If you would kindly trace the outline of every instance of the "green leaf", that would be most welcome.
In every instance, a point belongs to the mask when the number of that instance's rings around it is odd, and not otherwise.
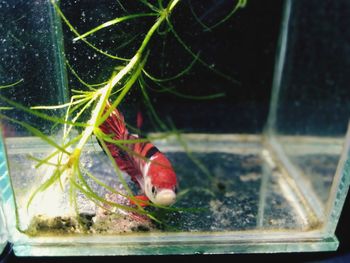
[[[56,0],[51,0],[51,2],[53,5],[56,11],[64,22],[74,34],[78,37],[80,37],[80,35],[77,30],[76,30],[65,16],[55,1]],[[113,59],[124,61],[129,61],[129,59],[124,58],[112,55],[108,53],[103,51],[100,49],[96,47],[88,41],[86,39],[82,38],[82,41],[88,45],[91,48],[97,52],[106,56]]]
[[[181,71],[173,76],[172,77],[162,78],[158,78],[154,77],[145,70],[143,68],[143,72],[147,77],[156,82],[165,82],[173,80],[181,77],[189,72],[197,60],[198,60],[199,56],[199,52],[198,51],[198,55],[196,55],[189,65]]]
[[[68,124],[80,127],[87,127],[88,125],[84,123],[73,123],[67,120],[68,121],[63,120],[59,118],[53,117],[37,111],[26,107],[7,98],[1,95],[0,96],[0,100],[2,100],[17,109],[19,109],[26,112],[36,116],[38,117],[52,122],[64,124]]]
[[[52,185],[59,179],[61,175],[65,170],[63,170],[55,169],[53,174],[51,175],[49,179],[48,179],[35,190],[30,197],[27,203],[27,209],[28,211],[29,207],[31,204],[36,195],[40,192],[42,192],[46,190]]]
[[[16,123],[20,125],[26,129],[34,135],[38,137],[49,144],[62,152],[67,154],[70,155],[71,153],[69,152],[64,148],[55,143],[55,142],[36,128],[24,122],[19,121],[12,118],[10,118],[2,114],[0,114],[0,118],[6,119],[12,122]]]
[[[4,85],[0,85],[0,89],[4,89],[8,88],[13,87],[24,81],[25,80],[21,79],[11,84]]]
[[[197,56],[182,39],[179,35],[174,28],[174,27],[169,19],[167,19],[168,24],[173,34],[176,39],[191,56],[195,58]],[[198,62],[216,74],[234,83],[239,84],[239,82],[231,77],[212,67],[207,63],[205,61],[198,57]]]
[[[128,20],[143,17],[156,16],[159,14],[153,13],[139,13],[141,14],[136,14],[120,17],[114,19],[106,22],[100,25],[77,37],[73,39],[73,41],[77,41],[86,37],[104,28],[120,23]]]

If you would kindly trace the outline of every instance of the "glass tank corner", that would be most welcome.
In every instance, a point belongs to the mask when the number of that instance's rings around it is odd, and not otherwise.
[[[5,191],[11,188],[8,183],[8,179],[6,159],[3,145],[2,140],[0,137],[0,190],[1,188],[0,195],[0,247],[0,256],[8,243],[8,231],[5,218],[3,207],[5,204],[4,199],[7,195]]]
[[[9,239],[17,256],[126,255],[263,253],[337,250],[338,244],[335,231],[350,183],[349,77],[344,70],[349,62],[343,28],[348,22],[349,2],[341,0],[329,7],[326,2],[291,0],[266,2],[251,0],[222,1],[212,2],[172,0],[150,1],[69,1],[41,0],[37,1],[5,0],[0,5],[0,43],[0,119],[1,123],[0,176],[0,209],[0,247]]]
[[[8,239],[6,226],[5,225],[5,221],[2,209],[0,207],[0,255],[1,255],[7,244]]]

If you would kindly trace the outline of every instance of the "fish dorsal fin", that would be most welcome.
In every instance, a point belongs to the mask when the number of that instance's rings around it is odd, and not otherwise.
[[[128,132],[127,128],[125,123],[123,114],[120,112],[115,108],[109,115],[107,119],[100,125],[100,129],[106,134],[114,134],[113,139],[118,140],[123,139],[127,136]],[[110,108],[110,103],[107,103],[105,110],[106,113]]]
[[[116,143],[105,142],[106,145],[116,163],[121,171],[123,171],[130,175],[134,182],[139,183],[137,178],[142,176],[141,172],[132,155],[133,148],[134,144],[123,144],[123,148],[119,147]],[[123,140],[134,139],[135,137],[129,133],[126,127],[123,114],[116,109],[114,109],[110,114],[106,120],[100,125],[100,129],[107,135],[111,135],[113,140]],[[106,113],[110,108],[110,103],[107,103],[105,110]],[[130,149],[130,152],[125,150],[125,148]]]

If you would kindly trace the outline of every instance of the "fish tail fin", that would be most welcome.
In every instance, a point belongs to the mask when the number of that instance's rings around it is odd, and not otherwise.
[[[128,130],[127,130],[123,115],[119,110],[115,108],[110,114],[106,120],[100,125],[100,129],[106,134],[114,134],[113,139],[119,140],[121,139],[125,139],[126,135],[128,134]],[[105,110],[106,113],[109,110],[111,106],[109,102],[108,101]]]

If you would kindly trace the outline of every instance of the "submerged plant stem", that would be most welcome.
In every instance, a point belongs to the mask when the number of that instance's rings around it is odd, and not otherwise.
[[[104,87],[98,90],[100,97],[96,106],[92,112],[90,120],[88,122],[88,127],[84,129],[83,135],[81,139],[76,148],[79,151],[81,151],[83,147],[93,133],[96,128],[98,128],[97,124],[101,122],[97,120],[99,119],[105,108],[108,99],[114,87],[123,77],[134,69],[137,65],[141,63],[142,55],[152,36],[159,26],[166,20],[173,9],[180,0],[173,0],[166,9],[162,12],[160,16],[154,25],[150,29],[146,35],[140,47],[136,53],[133,57],[123,69],[118,72]],[[115,107],[118,105],[112,105]]]

